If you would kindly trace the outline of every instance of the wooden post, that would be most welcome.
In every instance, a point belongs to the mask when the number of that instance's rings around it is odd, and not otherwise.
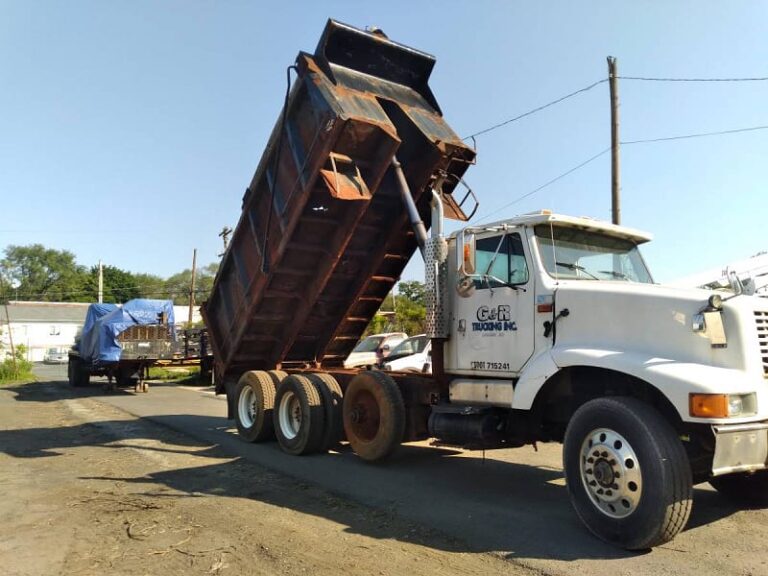
[[[187,328],[190,328],[193,322],[193,311],[195,303],[195,289],[196,267],[196,248],[193,251],[193,259],[192,268],[190,289],[189,298],[189,302],[188,323]]]
[[[10,343],[12,359],[14,371],[14,376],[18,378],[18,372],[17,359],[15,353],[15,348],[12,333],[12,329],[9,316],[8,309],[7,301],[8,300],[4,301],[4,306],[9,335],[9,339]]]
[[[612,222],[617,225],[621,223],[620,198],[620,148],[619,131],[618,76],[616,58],[609,56],[607,59],[608,65],[611,108],[611,153],[612,163],[611,182],[612,214]]]
[[[103,261],[99,260],[98,277],[98,303],[103,303],[103,267],[102,262]]]

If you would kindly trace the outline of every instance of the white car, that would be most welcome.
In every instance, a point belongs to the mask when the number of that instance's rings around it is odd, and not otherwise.
[[[351,368],[365,366],[371,367],[379,365],[389,355],[390,351],[408,337],[407,333],[398,332],[393,333],[385,333],[370,335],[359,342],[344,362],[344,368]]]
[[[44,363],[49,364],[64,364],[68,362],[68,351],[63,349],[57,348],[49,348],[46,352],[44,359]]]
[[[383,365],[384,369],[389,371],[408,372],[421,372],[431,374],[431,342],[425,334],[421,334],[407,339],[403,341],[392,350]]]

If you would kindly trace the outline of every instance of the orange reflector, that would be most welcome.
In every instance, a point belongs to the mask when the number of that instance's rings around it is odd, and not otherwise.
[[[728,417],[728,396],[725,394],[690,394],[690,406],[689,408],[691,417],[708,418],[723,418]]]
[[[537,306],[537,310],[539,313],[543,313],[552,312],[553,310],[553,305],[552,303],[549,303],[545,304],[538,304]]]

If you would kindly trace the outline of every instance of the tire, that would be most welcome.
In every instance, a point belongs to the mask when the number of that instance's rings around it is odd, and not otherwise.
[[[68,364],[68,381],[70,386],[74,387],[79,386],[75,377],[75,364],[77,361],[73,357],[69,357]]]
[[[77,359],[79,360],[74,364],[73,368],[75,383],[74,385],[77,387],[83,387],[89,385],[90,381],[90,370],[81,359]]]
[[[83,365],[83,361],[78,357],[70,357],[68,364],[68,378],[69,384],[73,387],[81,387],[86,385],[89,383],[90,375],[87,369]]]
[[[311,373],[306,375],[317,389],[319,391],[324,411],[324,418],[325,422],[323,434],[323,439],[320,447],[320,451],[325,452],[332,448],[337,447],[342,439],[344,434],[343,425],[343,415],[342,410],[343,396],[341,388],[335,378],[329,374],[325,373]]]
[[[738,473],[715,477],[709,480],[710,484],[719,492],[727,498],[738,504],[760,508],[768,507],[768,470],[761,470],[751,473]]]
[[[275,401],[277,378],[265,371],[248,371],[243,374],[236,385],[234,399],[235,408],[234,412],[236,425],[240,437],[247,442],[260,442],[274,437],[272,414]]]
[[[136,368],[129,366],[119,366],[118,364],[117,372],[115,379],[117,386],[122,387],[133,387],[136,392],[141,392],[141,382]]]
[[[565,475],[571,502],[577,514],[591,532],[605,541],[629,550],[644,550],[673,539],[686,526],[692,506],[692,474],[685,450],[673,427],[651,406],[633,398],[613,397],[589,401],[575,412],[566,430],[563,452]]]
[[[403,440],[405,432],[405,405],[399,389],[394,380],[384,372],[366,371],[358,374],[352,378],[343,398],[343,423],[347,438],[354,451],[363,459],[369,461],[378,461],[390,456]]]
[[[276,396],[273,417],[275,435],[282,450],[288,454],[297,455],[310,454],[319,451],[322,445],[325,422],[323,405],[319,390],[310,379],[302,375],[294,374],[286,377],[279,386]]]
[[[203,357],[200,362],[200,371],[198,380],[201,385],[210,386],[213,384],[213,357]]]

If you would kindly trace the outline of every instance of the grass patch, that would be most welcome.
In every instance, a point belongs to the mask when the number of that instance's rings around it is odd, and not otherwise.
[[[148,379],[192,385],[200,384],[200,370],[198,366],[153,366],[149,368]]]
[[[18,374],[18,376],[9,375],[6,377],[0,377],[0,388],[26,384],[31,383],[37,381],[35,376],[30,372],[25,372]]]
[[[19,384],[23,384],[35,381],[35,378],[32,372],[32,363],[28,361],[25,357],[26,348],[21,344],[16,350],[16,356],[15,360],[8,354],[0,364],[0,386],[5,386]]]

